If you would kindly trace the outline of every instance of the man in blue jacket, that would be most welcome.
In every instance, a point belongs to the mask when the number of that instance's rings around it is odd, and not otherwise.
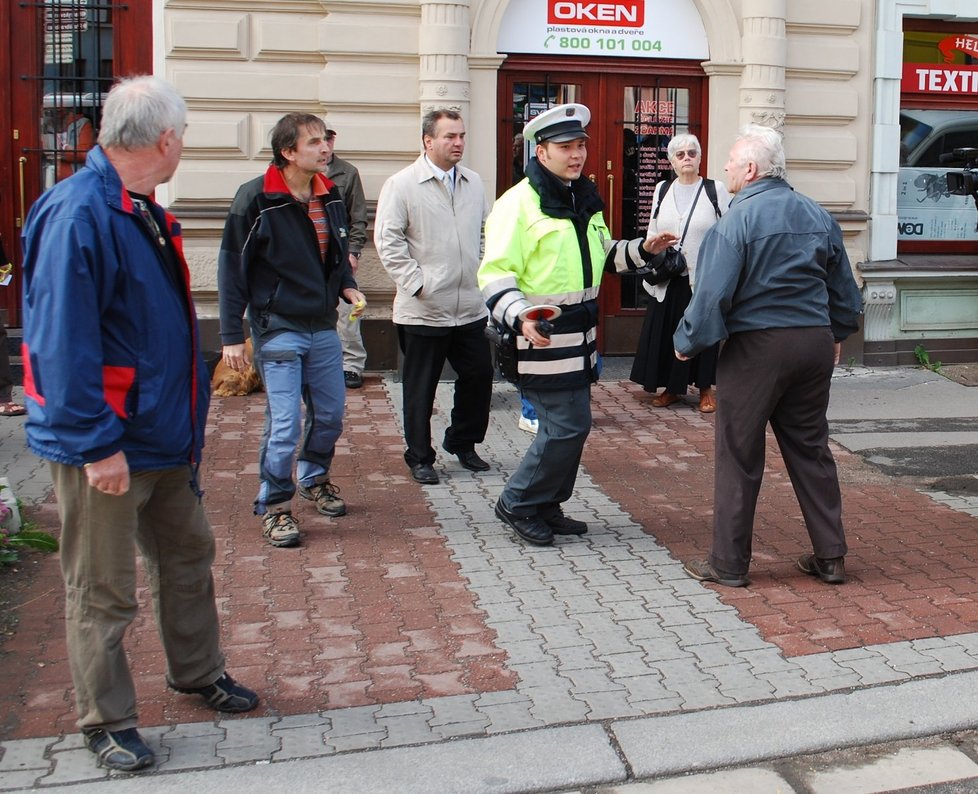
[[[135,548],[142,552],[167,663],[167,683],[179,692],[200,694],[214,710],[243,713],[257,706],[258,696],[225,673],[211,568],[215,552],[213,533],[203,510],[197,476],[204,439],[209,383],[199,346],[196,320],[178,222],[149,197],[157,186],[169,180],[180,161],[187,106],[170,84],[156,78],[140,77],[118,83],[106,99],[98,145],[89,153],[85,168],[45,193],[32,207],[24,232],[24,385],[28,409],[27,438],[30,449],[50,462],[61,522],[61,565],[66,587],[66,634],[80,726],[87,746],[107,768],[132,771],[152,765],[155,757],[138,733],[135,691],[122,640],[137,610]]]
[[[340,296],[350,306],[348,317],[358,317],[367,304],[352,275],[349,244],[350,228],[343,196],[325,173],[332,150],[324,121],[312,114],[290,113],[279,120],[271,132],[273,161],[264,174],[239,187],[227,217],[219,257],[219,291],[224,362],[238,372],[247,366],[242,319],[247,310],[257,369],[265,387],[267,401],[264,433],[259,454],[260,484],[254,512],[261,517],[264,537],[275,547],[296,546],[300,541],[299,526],[290,505],[297,488],[292,472],[295,459],[299,496],[314,502],[319,513],[335,518],[346,514],[346,506],[329,475],[337,441],[342,431],[345,397],[341,344],[336,329]],[[303,402],[305,406],[305,426],[299,446]]]
[[[700,247],[698,287],[673,337],[677,359],[685,360],[725,338],[717,369],[718,401],[715,432],[714,538],[709,559],[686,562],[685,571],[695,579],[736,587],[748,585],[754,514],[764,470],[766,425],[770,422],[803,514],[814,552],[802,555],[796,563],[803,572],[835,585],[845,581],[844,558],[847,548],[842,521],[842,501],[835,463],[828,442],[827,410],[833,367],[839,361],[841,341],[856,331],[863,300],[854,279],[839,224],[814,201],[795,192],[785,180],[785,159],[780,133],[766,126],[748,125],[735,142],[726,167],[728,192],[735,195],[726,214],[709,230]]]

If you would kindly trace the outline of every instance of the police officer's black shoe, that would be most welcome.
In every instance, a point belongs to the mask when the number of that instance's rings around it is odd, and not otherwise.
[[[553,513],[543,516],[543,520],[549,527],[555,535],[585,535],[588,531],[588,526],[586,522],[571,518],[565,515],[561,509],[557,508]]]
[[[497,501],[495,508],[495,514],[515,531],[519,537],[532,544],[543,546],[553,544],[554,535],[552,529],[541,519],[537,516],[520,517],[510,512],[502,505],[501,501]]]

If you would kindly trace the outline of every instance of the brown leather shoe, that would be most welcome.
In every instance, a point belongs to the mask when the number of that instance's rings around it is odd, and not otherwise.
[[[716,411],[716,402],[715,397],[711,389],[700,389],[699,411],[703,413],[712,413]]]
[[[831,584],[841,584],[845,582],[846,578],[844,563],[844,557],[828,559],[819,558],[812,554],[805,554],[797,559],[797,567],[807,574],[818,577],[824,582]]]
[[[719,571],[707,560],[696,560],[686,562],[683,567],[684,572],[691,577],[699,581],[711,582],[730,587],[743,587],[749,585],[749,577],[745,574],[736,574]]]
[[[657,408],[666,407],[680,400],[680,396],[664,391],[652,400],[652,406]]]

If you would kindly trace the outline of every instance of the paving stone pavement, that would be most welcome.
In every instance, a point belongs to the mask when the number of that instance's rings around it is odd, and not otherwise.
[[[712,495],[712,420],[685,404],[657,413],[629,382],[605,381],[594,390],[595,427],[568,513],[590,522],[590,534],[543,548],[520,545],[492,513],[495,499],[530,439],[516,428],[518,400],[511,386],[497,384],[489,436],[481,451],[493,468],[484,474],[465,471],[452,456],[439,455],[440,485],[421,487],[408,477],[399,429],[400,383],[370,376],[364,389],[348,393],[347,427],[337,452],[333,478],[350,505],[350,515],[333,521],[319,516],[307,502],[295,505],[305,533],[301,549],[273,549],[263,542],[251,511],[263,396],[214,401],[205,469],[206,502],[219,544],[215,573],[231,673],[262,691],[263,704],[254,716],[212,719],[189,698],[160,690],[165,667],[146,598],[127,642],[137,683],[142,731],[159,756],[158,769],[131,782],[156,789],[231,785],[245,769],[251,786],[291,771],[314,786],[327,773],[336,791],[430,791],[435,768],[459,791],[541,791],[610,783],[732,763],[722,750],[762,724],[773,733],[768,752],[815,752],[839,740],[838,725],[819,738],[783,736],[799,714],[831,726],[833,713],[877,711],[962,690],[958,708],[895,723],[893,738],[967,727],[968,692],[978,677],[978,499],[918,492],[871,473],[859,457],[837,448],[850,538],[850,584],[833,589],[799,573],[791,561],[807,545],[796,504],[773,444],[758,511],[752,587],[737,591],[702,585],[683,575],[680,560],[708,548]],[[20,608],[21,629],[2,646],[6,686],[0,702],[0,790],[110,781],[123,791],[129,779],[99,771],[74,732],[56,559],[40,562],[30,596]],[[45,498],[45,468],[32,464],[23,482],[42,492],[33,513],[43,527],[57,526],[53,505]],[[451,410],[449,385],[441,385],[433,425],[436,444]],[[879,737],[867,726],[851,734],[866,742]],[[455,764],[486,772],[460,779]],[[662,737],[689,736],[668,752]],[[696,740],[705,730],[715,737],[706,749]]]

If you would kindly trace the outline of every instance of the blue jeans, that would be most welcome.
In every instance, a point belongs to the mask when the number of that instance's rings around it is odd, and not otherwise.
[[[521,393],[521,413],[522,417],[532,421],[538,419],[537,413],[531,402]]]
[[[345,399],[341,344],[335,329],[310,333],[287,331],[266,340],[254,339],[255,364],[265,386],[267,400],[264,430],[259,453],[260,486],[255,505],[255,514],[263,515],[270,506],[278,506],[290,501],[296,489],[292,476],[292,467],[299,444],[296,473],[299,484],[306,487],[326,480],[342,428]],[[305,408],[304,430],[301,424],[303,404]]]

